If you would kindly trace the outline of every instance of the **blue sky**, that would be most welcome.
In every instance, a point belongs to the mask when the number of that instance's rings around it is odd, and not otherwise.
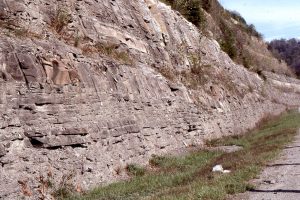
[[[247,22],[255,25],[258,31],[262,33],[267,41],[278,38],[300,38],[300,0],[218,0],[226,9],[231,10],[236,10],[245,18]]]

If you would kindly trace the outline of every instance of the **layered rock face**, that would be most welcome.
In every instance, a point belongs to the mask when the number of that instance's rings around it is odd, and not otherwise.
[[[24,194],[24,183],[31,196],[38,196],[36,178],[50,171],[58,182],[64,175],[72,174],[77,185],[84,189],[124,178],[126,165],[133,163],[146,164],[151,155],[163,154],[193,145],[202,145],[206,139],[232,134],[240,134],[252,128],[263,118],[270,114],[278,114],[287,108],[300,105],[300,81],[295,79],[266,72],[259,75],[248,71],[242,66],[235,64],[220,48],[217,42],[204,36],[194,26],[164,4],[154,0],[104,0],[100,1],[84,0],[66,0],[62,1],[50,0],[0,0],[0,168],[0,199],[16,199]]]

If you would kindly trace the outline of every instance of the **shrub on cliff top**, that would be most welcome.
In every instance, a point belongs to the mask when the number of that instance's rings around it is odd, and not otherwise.
[[[172,8],[173,9],[179,11],[185,18],[191,22],[196,26],[199,28],[204,28],[205,22],[206,21],[205,16],[202,10],[202,0],[161,0],[165,3],[171,6]],[[209,3],[207,3],[211,0],[206,0],[207,2],[205,5],[205,6],[208,10],[209,6]]]

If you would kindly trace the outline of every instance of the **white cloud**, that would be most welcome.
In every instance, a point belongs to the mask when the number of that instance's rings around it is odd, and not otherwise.
[[[265,23],[286,24],[286,23],[291,24],[300,24],[300,15],[299,8],[292,8],[284,9],[276,7],[266,9],[262,8],[250,8],[246,10],[242,9],[238,12],[241,12],[243,16],[247,19],[247,21],[254,23],[256,22]]]

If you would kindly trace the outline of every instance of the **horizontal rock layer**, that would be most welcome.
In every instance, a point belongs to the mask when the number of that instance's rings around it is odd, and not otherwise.
[[[27,183],[33,195],[38,195],[36,178],[50,170],[58,183],[62,176],[71,173],[75,175],[75,182],[85,189],[101,183],[106,183],[127,177],[123,169],[130,163],[146,164],[151,155],[160,155],[193,145],[202,145],[205,140],[226,135],[243,133],[255,127],[258,122],[269,115],[279,114],[289,107],[300,106],[300,81],[290,78],[266,72],[259,75],[248,71],[242,66],[235,64],[220,48],[217,42],[204,36],[189,22],[165,5],[155,0],[124,1],[80,1],[24,0],[18,1],[0,0],[0,92],[0,198],[11,199],[24,195],[23,182]]]

